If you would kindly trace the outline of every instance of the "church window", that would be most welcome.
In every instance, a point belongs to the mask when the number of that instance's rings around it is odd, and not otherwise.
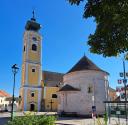
[[[32,92],[31,95],[31,97],[34,97],[34,92]]]
[[[34,69],[33,67],[32,72],[35,72],[35,68]]]
[[[57,94],[52,94],[52,98],[57,98]]]
[[[36,44],[32,44],[32,49],[33,51],[37,51],[37,45]]]
[[[24,53],[25,51],[25,45],[24,47]]]
[[[92,93],[92,87],[89,86],[88,89],[88,93]]]
[[[31,38],[34,40],[32,41],[37,41],[37,38],[35,37]]]

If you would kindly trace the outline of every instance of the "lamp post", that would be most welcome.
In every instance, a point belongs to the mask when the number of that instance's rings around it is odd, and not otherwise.
[[[12,68],[12,70],[14,77],[13,89],[12,102],[11,115],[11,120],[13,120],[13,109],[14,101],[14,97],[15,85],[15,79],[16,73],[17,73],[19,69],[15,63],[11,68]]]
[[[123,58],[123,76],[124,76],[123,80],[125,93],[125,107],[126,119],[126,125],[127,125],[127,102],[126,104],[127,99],[127,95],[126,91],[127,87],[126,85],[127,81],[126,77],[125,64],[125,60]]]

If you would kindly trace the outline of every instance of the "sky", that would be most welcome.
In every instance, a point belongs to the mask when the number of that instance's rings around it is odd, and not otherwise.
[[[35,0],[1,0],[0,7],[0,34],[1,38],[0,43],[1,43],[0,56],[0,64],[1,68],[0,77],[0,89],[7,91],[8,93],[12,94],[13,78],[13,74],[11,68],[12,64],[17,64],[19,68],[19,72],[16,75],[16,84],[15,95],[18,96],[19,94],[19,90],[21,82],[21,72],[22,60],[23,34],[25,30],[25,25],[27,21],[32,17],[32,12],[34,8],[37,21],[42,25],[42,29],[40,31],[43,37],[42,56],[42,70],[47,70],[49,71],[65,73],[72,68],[73,65],[78,62],[78,61],[84,54],[90,59],[99,67],[104,70],[110,73],[109,80],[110,86],[114,88],[118,85],[117,80],[120,79],[119,72],[123,71],[122,57],[118,57],[105,58],[101,55],[93,54],[89,52],[89,47],[87,44],[88,36],[94,33],[96,28],[96,24],[93,18],[83,19],[82,14],[83,14],[84,4],[82,4],[79,6],[72,6],[65,0],[49,0]],[[127,70],[128,62],[125,62],[126,66],[126,72]]]

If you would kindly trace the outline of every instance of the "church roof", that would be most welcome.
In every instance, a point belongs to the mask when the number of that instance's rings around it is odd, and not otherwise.
[[[71,69],[66,73],[76,72],[74,71],[88,70],[95,70],[104,72],[108,74],[108,73],[104,71],[97,66],[89,59],[84,55]]]
[[[38,23],[32,20],[28,20],[25,27],[26,30],[31,30],[38,31],[41,27],[42,26]]]
[[[66,85],[62,87],[59,91],[80,91],[80,90],[71,86],[67,84]]]
[[[41,27],[41,25],[40,24],[36,22],[34,10],[33,12],[33,16],[30,21],[29,19],[26,24],[25,29],[28,30],[38,31]]]
[[[59,86],[59,84],[63,82],[63,75],[65,74],[56,72],[46,71],[42,71],[42,75],[43,81],[45,85],[45,86],[50,87],[55,87]]]

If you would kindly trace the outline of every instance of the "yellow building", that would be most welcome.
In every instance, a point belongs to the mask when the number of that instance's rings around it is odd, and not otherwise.
[[[23,38],[23,54],[22,71],[22,78],[21,82],[20,95],[22,99],[21,104],[21,109],[25,111],[28,110],[32,111],[36,110],[39,111],[41,110],[41,106],[42,90],[42,82],[41,84],[42,79],[42,75],[41,60],[41,48],[42,41],[41,43],[42,38],[39,32],[39,31],[41,27],[39,23],[37,23],[33,13],[33,18],[30,19],[32,20],[27,21],[25,28],[25,30]]]
[[[59,88],[58,87],[59,83],[63,81],[62,80],[63,74],[59,73],[44,71],[42,71],[42,50],[42,37],[39,31],[41,27],[41,25],[40,24],[36,22],[36,20],[34,16],[34,11],[33,13],[33,17],[29,20],[27,21],[23,38],[23,48],[22,74],[21,82],[20,95],[21,99],[20,106],[20,110],[25,111],[57,111],[57,97],[56,92],[57,92]]]
[[[47,71],[43,71],[43,80],[44,86],[45,84],[43,91],[44,89],[44,111],[57,111],[58,99],[57,93],[59,90],[60,83],[64,82],[63,81],[63,75],[65,74],[60,73]]]
[[[56,92],[60,89],[57,87],[45,87],[45,96],[44,94],[45,97],[44,98],[45,102],[44,103],[45,111],[57,111],[57,106],[58,102],[57,97],[57,93]]]

